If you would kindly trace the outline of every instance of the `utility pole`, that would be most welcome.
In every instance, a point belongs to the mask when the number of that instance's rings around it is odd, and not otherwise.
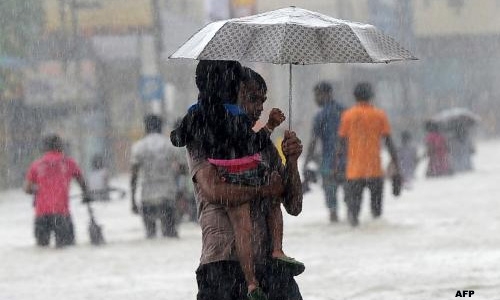
[[[74,102],[75,112],[75,116],[77,119],[77,125],[75,129],[76,139],[76,143],[78,150],[78,161],[85,167],[87,164],[86,148],[86,137],[84,133],[83,113],[79,110],[83,108],[80,96],[81,92],[80,87],[81,82],[80,53],[80,40],[78,30],[78,13],[77,0],[70,0],[69,4],[71,19],[71,62],[74,66],[73,71],[73,82],[75,83],[74,88],[76,89]],[[75,141],[74,137],[72,141]]]
[[[144,114],[152,113],[158,115],[164,120],[166,117],[164,94],[164,81],[161,72],[161,55],[163,51],[162,38],[161,5],[158,0],[150,0],[150,5],[152,22],[150,30],[148,30],[149,35],[145,35],[140,32],[139,35],[140,62],[141,66],[140,73],[140,83],[139,90],[140,96],[143,102]]]
[[[71,19],[71,43],[70,58],[73,65],[73,72],[72,77],[75,89],[75,97],[74,101],[75,115],[77,122],[74,134],[76,134],[76,140],[73,136],[73,140],[77,146],[78,150],[78,159],[84,167],[88,166],[89,159],[87,151],[87,141],[88,136],[85,132],[85,124],[84,119],[85,115],[80,111],[88,109],[88,103],[82,103],[82,89],[81,58],[82,54],[81,50],[82,46],[81,39],[79,32],[79,10],[86,9],[94,9],[100,6],[98,1],[65,0],[60,0],[63,7],[65,1],[69,1],[69,7]]]
[[[60,0],[58,1],[59,9],[59,14],[60,28],[61,32],[60,41],[63,47],[67,47],[66,21],[66,5],[65,0]],[[63,53],[63,69],[65,73],[67,69],[68,57],[66,51],[64,52]]]
[[[159,106],[159,111],[161,118],[165,121],[167,117],[166,115],[165,102],[164,82],[161,70],[161,58],[163,51],[163,32],[161,16],[161,8],[158,0],[151,0],[151,6],[153,18],[153,31],[154,47],[155,53],[154,62],[156,66],[157,74],[160,80],[161,86],[160,98],[158,99],[160,107]]]

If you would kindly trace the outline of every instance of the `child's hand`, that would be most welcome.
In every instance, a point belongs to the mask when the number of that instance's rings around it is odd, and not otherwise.
[[[271,112],[269,114],[269,118],[266,125],[270,130],[273,130],[283,122],[286,118],[282,111],[280,109],[276,108],[272,108]]]

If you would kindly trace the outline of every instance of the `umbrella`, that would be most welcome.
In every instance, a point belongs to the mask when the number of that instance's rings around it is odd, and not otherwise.
[[[454,128],[464,126],[472,126],[478,123],[482,119],[476,114],[467,108],[459,107],[455,107],[457,108],[452,108],[444,110],[433,116],[431,120],[442,126],[446,128]]]
[[[291,126],[292,80],[292,65],[335,63],[387,63],[392,61],[411,60],[417,59],[407,50],[402,47],[390,37],[384,34],[371,25],[337,19],[318,13],[292,6],[251,16],[214,22],[207,25],[196,33],[175,52],[168,58],[184,58],[202,60],[229,60],[272,63],[289,65],[289,126]]]

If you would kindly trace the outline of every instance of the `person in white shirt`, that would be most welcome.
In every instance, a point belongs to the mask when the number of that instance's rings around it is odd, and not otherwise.
[[[155,115],[149,115],[144,118],[146,136],[132,145],[131,156],[131,197],[132,211],[137,214],[141,211],[146,231],[146,238],[152,238],[156,237],[157,228],[156,223],[160,219],[161,227],[161,232],[164,237],[178,237],[175,219],[175,196],[177,193],[176,176],[180,161],[183,159],[176,148],[171,144],[169,139],[162,134],[162,122],[161,118]],[[136,199],[137,182],[140,176],[141,182],[141,209],[139,210]]]
[[[97,154],[92,157],[92,168],[88,174],[87,185],[90,193],[94,201],[106,201],[110,200],[109,193],[109,178],[108,171],[104,164],[104,160],[102,155]]]

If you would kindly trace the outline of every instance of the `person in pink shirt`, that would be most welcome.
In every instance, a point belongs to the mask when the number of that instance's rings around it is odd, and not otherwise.
[[[425,123],[425,127],[427,134],[425,137],[425,143],[427,151],[428,160],[428,164],[426,174],[427,177],[434,177],[448,175],[452,173],[451,167],[449,161],[449,151],[446,139],[439,131],[438,125],[433,122],[429,121]]]
[[[81,187],[84,202],[90,201],[85,181],[79,166],[72,158],[65,155],[62,150],[63,146],[61,138],[56,135],[48,135],[43,141],[45,152],[43,156],[33,162],[28,169],[25,180],[24,189],[26,193],[33,194],[35,198],[34,202],[35,214],[34,231],[36,242],[38,246],[49,246],[51,233],[54,231],[56,247],[62,247],[75,244],[75,240],[73,226],[69,206],[69,192],[71,179],[75,178]]]

